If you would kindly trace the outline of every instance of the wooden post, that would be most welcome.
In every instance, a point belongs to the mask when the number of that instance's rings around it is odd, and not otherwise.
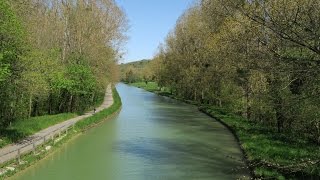
[[[34,156],[36,153],[36,146],[34,140],[33,142],[33,148]]]
[[[52,143],[53,146],[54,144],[54,135],[53,133],[51,137]]]
[[[19,165],[21,161],[20,158],[20,149],[18,149],[18,153],[17,156]]]

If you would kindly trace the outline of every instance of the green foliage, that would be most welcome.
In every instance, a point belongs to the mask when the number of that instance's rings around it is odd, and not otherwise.
[[[9,69],[10,65],[8,64],[2,62],[4,62],[4,58],[5,58],[3,54],[1,52],[0,54],[0,66],[1,64],[0,71],[0,82],[3,81],[5,81],[7,77],[11,75],[10,71],[10,67]]]
[[[320,46],[319,26],[320,12],[320,1],[300,0],[265,1],[255,0],[251,1],[233,0],[203,0],[193,6],[182,15],[177,22],[175,28],[167,37],[165,44],[161,46],[158,53],[153,60],[157,65],[154,71],[156,81],[159,86],[168,88],[174,97],[183,99],[188,102],[221,108],[240,117],[232,117],[227,114],[220,118],[234,129],[248,154],[249,161],[258,162],[255,166],[282,172],[287,166],[289,172],[283,172],[290,177],[290,170],[294,176],[295,172],[320,175],[318,166],[320,138],[320,120],[319,116],[320,106],[320,88],[319,68]],[[260,170],[259,174],[277,176],[271,172]],[[219,115],[219,111],[213,111],[212,115]],[[306,162],[309,157],[312,162]]]
[[[21,93],[19,85],[16,81],[21,74],[20,56],[24,50],[23,43],[23,31],[20,23],[18,19],[7,2],[8,1],[1,1],[0,4],[0,69],[0,126],[6,126],[12,121],[16,118],[22,117],[26,113],[22,112],[19,112],[22,107],[23,109],[23,98],[16,95]],[[22,98],[18,102],[17,98]]]
[[[69,86],[67,86],[67,90],[68,90],[73,94],[81,94],[86,95],[92,93],[94,89],[96,82],[95,84],[95,79],[89,67],[88,66],[73,64],[68,67],[67,74],[70,80]]]
[[[116,89],[114,87],[112,91],[113,95],[113,99],[114,101],[113,103],[109,108],[105,109],[98,113],[97,113],[93,116],[91,116],[82,121],[77,122],[76,127],[77,128],[81,130],[84,130],[101,122],[107,117],[113,114],[119,110],[122,104],[121,99]]]
[[[280,179],[285,179],[285,177],[293,178],[297,177],[312,176],[316,177],[320,175],[319,161],[320,157],[319,147],[317,145],[310,143],[305,137],[297,136],[293,133],[289,134],[278,134],[275,129],[271,129],[258,123],[249,121],[244,117],[230,113],[231,109],[201,104],[196,102],[183,99],[179,99],[189,103],[198,105],[200,110],[220,121],[224,124],[229,127],[232,132],[236,135],[244,151],[249,163],[253,170],[253,173],[258,177]],[[142,82],[136,83],[129,84],[137,87],[142,88],[148,91],[178,99],[176,96],[172,96],[169,92],[160,90],[156,83],[150,83],[150,85],[149,86]]]
[[[150,60],[142,60],[140,61],[132,62],[120,65],[121,79],[121,81],[128,83],[131,83],[144,81],[146,82],[154,80],[154,76],[153,76],[151,67],[150,67],[152,64]]]
[[[59,1],[47,1],[1,0],[0,5],[0,128],[4,128],[18,120],[38,116],[72,112],[76,112],[80,114],[102,102],[107,84],[117,81],[118,70],[117,61],[119,46],[125,38],[124,33],[126,29],[126,16],[113,0],[98,1],[90,1],[80,0],[76,3]]]
[[[12,10],[7,1],[1,1],[0,4],[0,10],[1,14],[0,19],[0,35],[1,41],[0,48],[3,58],[6,59],[5,57],[11,57],[18,54],[19,52],[19,47],[22,45],[18,44],[22,42],[23,33],[20,22],[19,21]]]
[[[220,120],[232,129],[232,130],[240,140],[241,145],[245,152],[250,164],[254,169],[254,173],[258,176],[277,178],[283,178],[282,174],[286,177],[302,176],[303,174],[307,174],[316,176],[320,176],[320,169],[318,165],[320,157],[319,148],[318,146],[307,141],[305,138],[297,136],[294,134],[277,134],[275,130],[270,130],[269,128],[256,123],[247,121],[245,118],[228,113],[228,110],[211,106],[203,106],[199,109]]]
[[[74,64],[72,64],[67,67],[67,74],[68,78],[66,90],[67,90],[67,94],[69,94],[69,107],[70,111],[82,113],[89,107],[95,103],[92,98],[96,88],[96,82],[94,77],[89,67],[84,65]]]
[[[249,121],[266,127],[275,133],[292,134],[303,137],[313,144],[320,145],[320,135],[319,106],[314,106],[310,104],[320,104],[319,87],[320,82],[319,73],[319,47],[320,43],[319,30],[311,27],[316,27],[320,16],[307,10],[312,9],[318,11],[320,3],[307,0],[261,1],[247,1],[227,0],[223,1],[214,0],[210,1],[202,1],[189,9],[181,16],[174,29],[168,36],[164,44],[160,48],[153,61],[158,65],[154,68],[155,80],[159,86],[169,88],[174,96],[199,103],[213,105],[226,108],[236,114],[243,116]]]

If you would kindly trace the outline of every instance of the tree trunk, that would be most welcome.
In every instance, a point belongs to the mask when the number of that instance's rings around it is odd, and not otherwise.
[[[29,100],[29,111],[28,116],[30,119],[32,112],[32,95],[30,95]]]
[[[205,99],[204,95],[204,91],[202,89],[201,94],[201,103],[204,103],[204,97]]]
[[[66,61],[67,47],[68,47],[70,42],[69,41],[69,33],[70,35],[69,28],[69,13],[70,9],[69,5],[67,1],[62,1],[62,5],[63,4],[65,9],[64,16],[65,16],[64,19],[64,27],[65,25],[64,29],[63,46],[62,57],[62,61],[64,62]]]
[[[72,107],[73,95],[71,95],[69,101],[68,106],[69,112],[72,112],[72,108],[71,105]]]
[[[48,114],[51,115],[52,113],[52,103],[53,105],[52,98],[52,93],[49,93],[48,102]]]
[[[285,118],[283,114],[282,99],[279,95],[277,99],[275,99],[275,110],[276,114],[277,128],[277,132],[280,133],[281,133],[283,128],[284,118]]]
[[[246,101],[246,117],[249,121],[251,118],[251,110],[250,99],[249,88],[247,84],[246,89],[246,94],[245,92]]]

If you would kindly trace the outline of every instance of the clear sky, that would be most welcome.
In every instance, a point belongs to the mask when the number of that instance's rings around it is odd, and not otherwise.
[[[167,35],[174,27],[176,22],[180,15],[193,4],[194,0],[115,0],[118,4],[125,12],[128,18],[130,28],[128,32],[129,39],[126,45],[126,54],[121,62],[128,62],[135,61],[143,59],[148,59],[152,58],[155,54],[160,43],[163,42]]]

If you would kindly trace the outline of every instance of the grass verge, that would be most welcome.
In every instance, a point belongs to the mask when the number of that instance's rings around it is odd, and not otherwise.
[[[1,148],[9,144],[17,142],[21,140],[26,137],[36,133],[53,125],[60,123],[77,116],[76,114],[72,113],[65,113],[61,114],[53,115],[48,115],[36,117],[34,117],[24,120],[17,121],[15,122],[9,127],[5,129],[1,129],[0,132],[1,141],[0,142],[0,148]]]
[[[253,175],[255,178],[270,179],[320,179],[320,147],[305,140],[296,135],[296,136],[282,133],[278,133],[274,130],[257,123],[251,122],[241,116],[232,114],[226,109],[220,108],[213,106],[197,104],[196,102],[182,99],[174,96],[167,91],[159,91],[159,89],[155,83],[134,83],[130,85],[144,89],[148,91],[183,101],[188,103],[197,105],[201,111],[216,119],[226,126],[234,134],[238,141],[240,146],[243,151]]]
[[[131,83],[130,85],[140,88],[144,89],[151,92],[154,92],[159,90],[159,88],[157,84],[158,83],[152,82],[147,82],[149,83],[141,82],[137,82],[135,83]]]
[[[278,133],[274,130],[257,123],[251,122],[244,118],[230,113],[226,110],[212,106],[201,106],[199,109],[203,112],[225,124],[237,137],[248,161],[249,165],[253,171],[254,175],[261,178],[274,178],[279,179],[294,178],[298,179],[307,178],[307,179],[311,178],[315,179],[320,177],[320,150],[317,145],[309,143],[303,139],[282,133]]]
[[[28,167],[34,165],[38,161],[44,158],[49,154],[55,151],[66,142],[74,137],[104,121],[112,117],[118,113],[121,108],[122,104],[121,99],[116,89],[114,87],[112,91],[113,93],[113,98],[114,102],[110,107],[99,112],[87,118],[77,122],[73,130],[69,131],[65,134],[57,138],[52,141],[48,141],[47,143],[37,147],[36,152],[31,152],[26,154],[22,156],[19,163],[17,159],[12,160],[4,164],[0,165],[0,173],[1,174],[1,170],[6,170],[8,172],[0,176],[0,180],[1,179],[7,178],[12,176],[17,173],[20,172]],[[8,166],[10,168],[14,168],[14,170],[8,170]],[[50,149],[48,150],[48,146]]]

